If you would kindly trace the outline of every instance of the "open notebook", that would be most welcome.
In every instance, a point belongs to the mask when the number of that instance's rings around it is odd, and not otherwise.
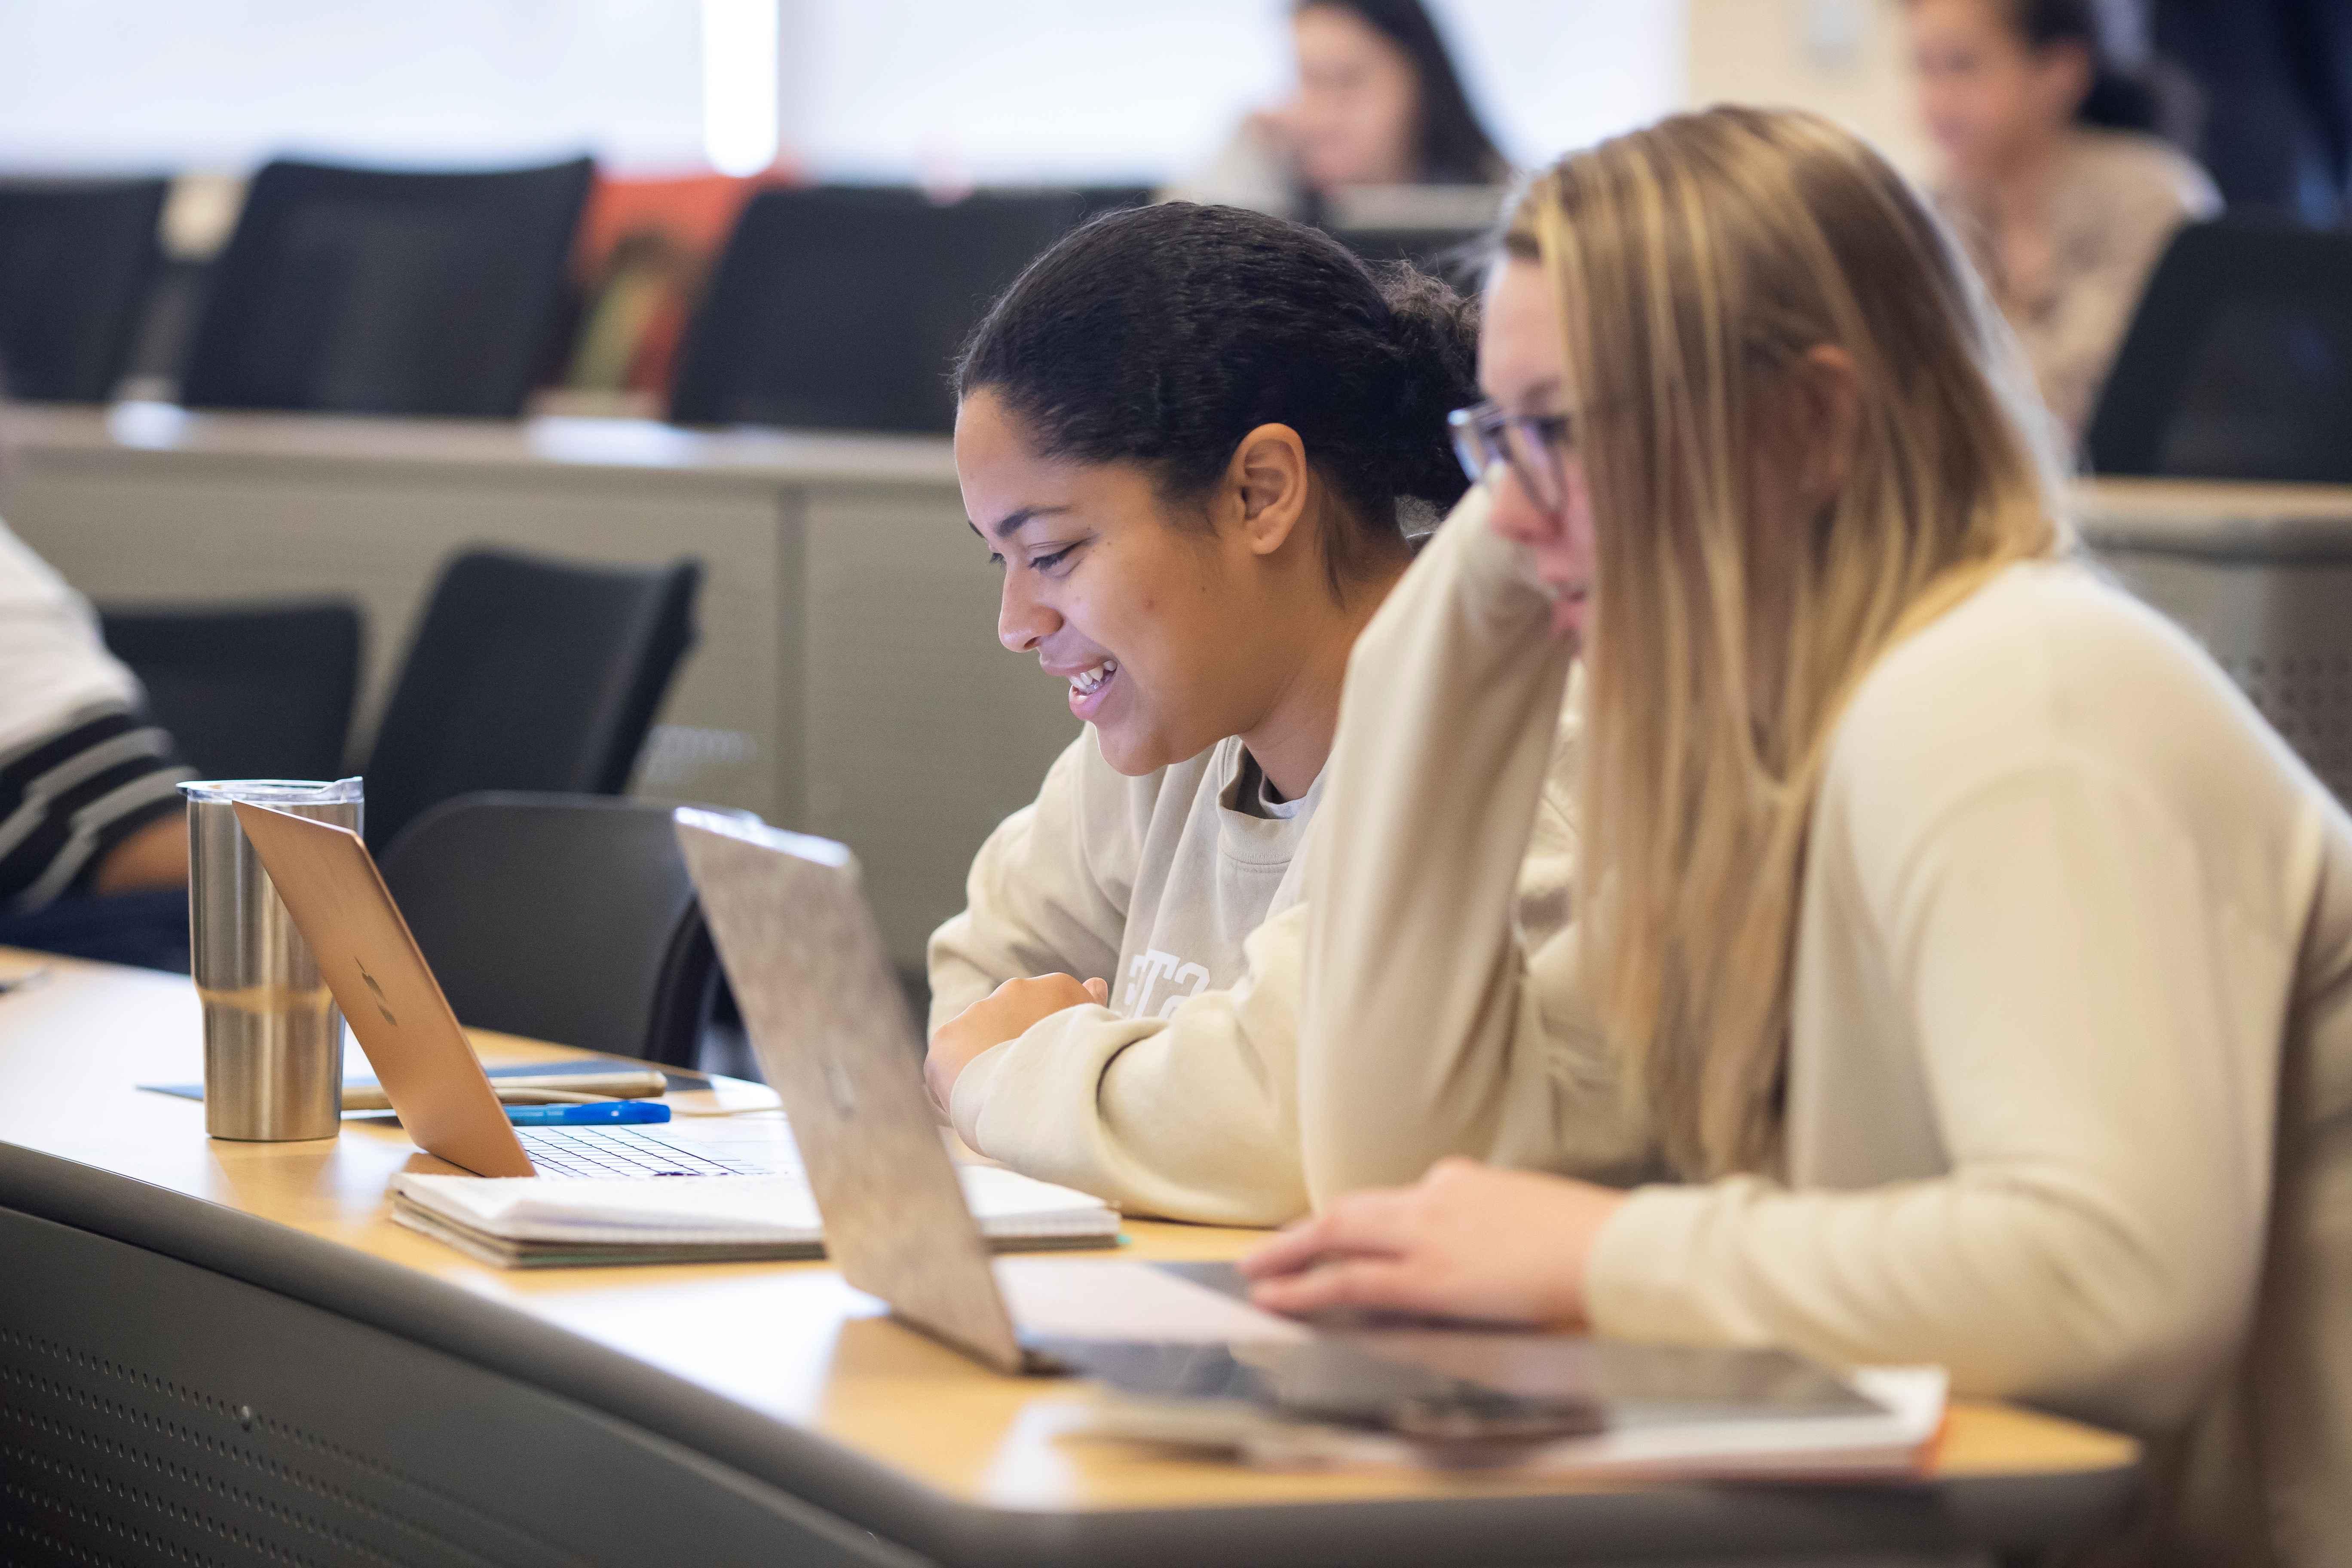
[[[804,1176],[793,1172],[764,1175],[700,1176],[683,1180],[506,1179],[410,1173],[396,1178],[393,1191],[394,1220],[499,1267],[522,1267],[815,1258],[824,1255],[822,1220]],[[1099,1247],[1116,1243],[1120,1221],[1118,1212],[1087,1194],[993,1167],[964,1166],[957,1171],[981,1233],[997,1248]]]

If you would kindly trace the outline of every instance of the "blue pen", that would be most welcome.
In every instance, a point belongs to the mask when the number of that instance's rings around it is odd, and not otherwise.
[[[570,1104],[513,1105],[505,1108],[510,1123],[520,1126],[644,1123],[666,1122],[672,1119],[668,1105],[643,1100],[614,1100]]]

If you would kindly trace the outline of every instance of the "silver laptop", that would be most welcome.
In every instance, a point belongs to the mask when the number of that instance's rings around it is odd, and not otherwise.
[[[922,1043],[864,896],[854,855],[842,844],[767,827],[751,819],[685,808],[674,814],[678,839],[766,1079],[782,1099],[824,1231],[827,1254],[850,1284],[886,1301],[900,1319],[1002,1372],[1108,1371],[1119,1357],[1178,1346],[1187,1355],[1232,1342],[1304,1341],[1307,1331],[1246,1305],[1227,1265],[1145,1265],[1117,1259],[1025,1259],[992,1267],[921,1078]]]
[[[719,814],[682,807],[674,815],[677,837],[766,1079],[782,1099],[824,1226],[827,1253],[850,1284],[885,1300],[905,1320],[1002,1371],[1052,1371],[1047,1358],[1024,1347],[969,1207],[921,1079],[922,1042],[861,889],[856,860],[845,846]]]
[[[832,1258],[851,1284],[885,1300],[906,1321],[1005,1372],[1084,1371],[1145,1399],[1246,1401],[1291,1418],[1384,1427],[1433,1439],[1530,1438],[1591,1431],[1622,1394],[1689,1379],[1693,1355],[1714,1355],[1701,1384],[1721,1388],[1723,1358],[1762,1357],[1779,1404],[1793,1408],[1871,1408],[1839,1383],[1768,1352],[1678,1352],[1549,1335],[1438,1333],[1426,1326],[1316,1332],[1247,1307],[1229,1267],[1065,1260],[1013,1266],[1054,1270],[1042,1280],[992,1268],[920,1079],[921,1044],[844,845],[684,808],[674,816],[679,840],[761,1062],[793,1127]],[[1512,1368],[1531,1360],[1542,1374],[1530,1381]],[[1458,1375],[1466,1355],[1484,1382]]]

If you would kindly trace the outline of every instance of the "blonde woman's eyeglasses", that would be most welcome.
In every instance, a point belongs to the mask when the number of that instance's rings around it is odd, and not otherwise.
[[[1565,507],[1567,493],[1565,459],[1573,447],[1571,418],[1567,415],[1527,416],[1511,414],[1491,400],[1450,413],[1448,422],[1456,458],[1474,484],[1486,481],[1497,466],[1507,466],[1534,504],[1548,512],[1558,512]]]

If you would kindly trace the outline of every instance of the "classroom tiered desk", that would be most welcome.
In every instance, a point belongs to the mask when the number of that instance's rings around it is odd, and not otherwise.
[[[423,1157],[392,1126],[353,1120],[337,1141],[262,1146],[208,1142],[199,1104],[136,1089],[200,1075],[199,1015],[186,979],[0,951],[0,978],[44,968],[47,976],[0,994],[0,1561],[121,1563],[1096,1564],[1576,1563],[1874,1552],[1873,1563],[2034,1550],[2099,1530],[2126,1503],[2138,1461],[2130,1440],[2012,1407],[1959,1404],[1931,1479],[1899,1487],[1585,1486],[1430,1473],[1276,1474],[1060,1435],[1086,1391],[1074,1382],[1000,1377],[896,1322],[820,1263],[499,1271],[393,1225],[385,1215],[388,1179]],[[1171,1259],[1234,1257],[1249,1233],[1135,1222],[1129,1256]],[[769,1104],[764,1088],[722,1079],[676,1102],[705,1108]],[[486,1058],[527,1058],[550,1047],[479,1035]]]
[[[480,542],[591,560],[646,563],[693,553],[707,564],[699,637],[659,718],[635,793],[750,809],[780,825],[843,840],[856,851],[893,960],[919,970],[927,933],[961,906],[964,869],[988,831],[1033,795],[1049,763],[1076,731],[1061,686],[995,644],[998,578],[967,529],[948,438],[762,430],[696,431],[645,420],[565,417],[466,421],[194,411],[129,402],[110,407],[27,404],[0,405],[0,443],[8,454],[0,517],[94,600],[213,603],[330,594],[354,597],[369,616],[359,731],[369,732],[437,566],[452,551]],[[2088,542],[2141,594],[2189,624],[2263,701],[2250,658],[2274,673],[2282,627],[2297,646],[2352,621],[2333,613],[2352,571],[2352,489],[2159,479],[2084,481],[2072,498]],[[2339,789],[2352,787],[2352,732],[2315,766]],[[2284,704],[2264,709],[2302,745]]]
[[[436,572],[452,552],[483,544],[590,561],[645,564],[692,554],[706,564],[697,640],[659,716],[635,793],[750,809],[774,823],[845,841],[857,852],[883,933],[898,963],[919,969],[929,931],[961,908],[964,868],[990,829],[1033,797],[1051,761],[1076,732],[1063,685],[996,643],[999,576],[966,525],[948,438],[757,430],[698,431],[629,419],[440,420],[193,411],[130,402],[107,408],[28,404],[0,406],[0,518],[84,594],[100,603],[227,603],[333,594],[358,601],[368,621],[357,731],[368,737]]]

